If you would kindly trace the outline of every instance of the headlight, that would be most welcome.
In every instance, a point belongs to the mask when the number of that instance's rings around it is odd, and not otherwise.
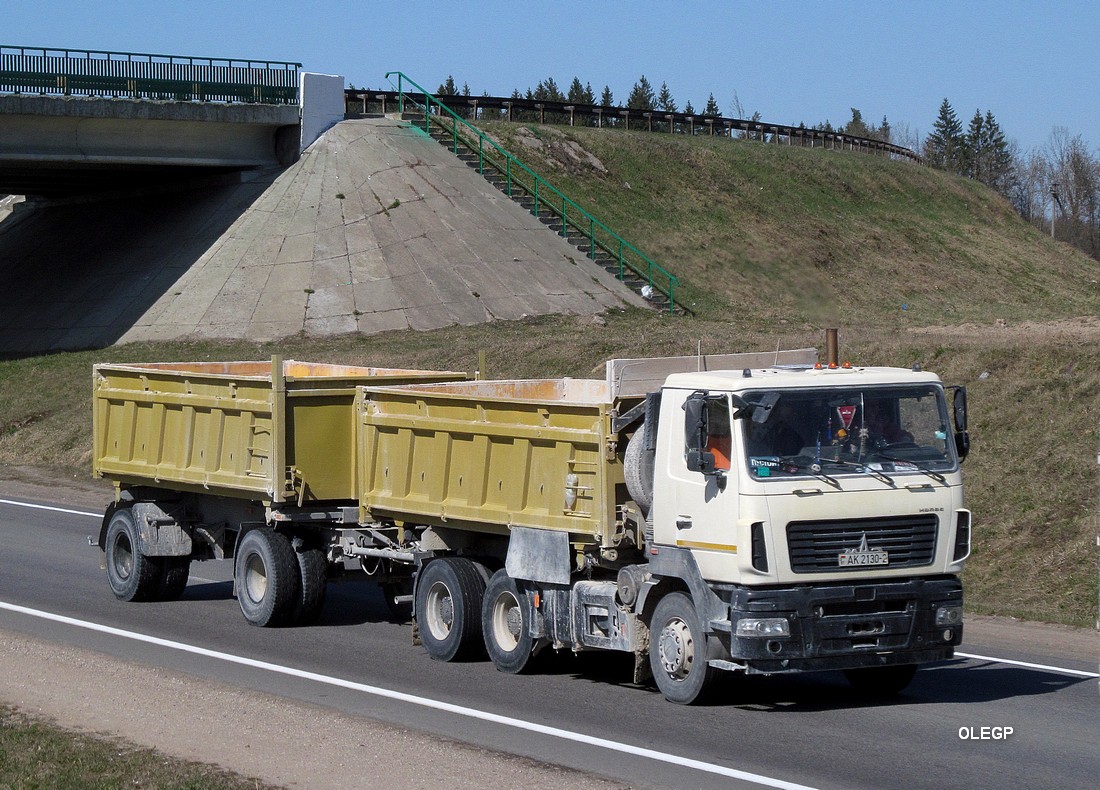
[[[787,618],[779,618],[742,618],[737,622],[736,635],[740,637],[790,637],[790,627]]]
[[[942,606],[937,608],[935,619],[935,625],[940,627],[957,625],[961,623],[963,618],[963,610],[962,606]]]

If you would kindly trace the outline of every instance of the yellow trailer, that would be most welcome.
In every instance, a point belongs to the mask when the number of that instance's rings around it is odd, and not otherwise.
[[[403,386],[373,386],[361,388],[358,437],[361,522],[396,519],[442,529],[472,530],[503,535],[516,526],[567,532],[577,539],[608,547],[616,543],[617,508],[627,500],[622,466],[612,420],[617,408],[604,381],[570,379],[483,381]]]
[[[317,364],[276,358],[272,361],[180,363],[102,364],[93,367],[93,474],[127,486],[153,486],[230,497],[241,497],[273,503],[356,500],[355,388],[368,383],[415,383],[463,380],[466,373]]]

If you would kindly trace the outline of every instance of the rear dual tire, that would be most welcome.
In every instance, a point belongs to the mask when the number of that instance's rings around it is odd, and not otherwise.
[[[250,624],[262,627],[282,625],[289,619],[298,598],[301,583],[299,577],[300,572],[294,549],[287,537],[268,527],[251,529],[243,536],[238,547],[235,574],[235,584],[239,605],[245,618]]]
[[[530,634],[534,614],[530,600],[505,570],[501,569],[491,577],[485,592],[482,614],[482,633],[485,647],[492,662],[499,671],[511,674],[519,674],[529,667],[535,644],[534,639]]]
[[[417,581],[414,605],[417,624],[421,641],[432,659],[443,661],[458,660],[475,656],[481,650],[482,603],[486,587],[484,573],[475,562],[464,558],[447,557],[430,561],[422,567]]]
[[[141,553],[139,532],[130,508],[121,508],[112,513],[109,521],[104,544],[107,576],[112,591],[118,599],[129,602],[152,601],[158,599],[164,573],[161,558],[150,557]]]

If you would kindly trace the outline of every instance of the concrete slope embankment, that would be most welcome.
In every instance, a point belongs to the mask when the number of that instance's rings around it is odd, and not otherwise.
[[[299,334],[373,333],[394,329],[425,329],[550,313],[590,314],[641,300],[541,224],[429,138],[397,120],[365,119],[337,124],[303,154],[295,166],[242,183],[167,194],[40,208],[8,230],[0,223],[0,283],[8,307],[0,313],[0,354],[18,354],[109,345],[118,342],[206,337],[269,340]]]

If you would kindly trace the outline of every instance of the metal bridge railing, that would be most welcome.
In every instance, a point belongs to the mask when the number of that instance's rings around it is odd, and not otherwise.
[[[0,45],[0,92],[50,95],[105,96],[119,98],[188,101],[243,102],[266,104],[299,104],[298,77],[301,64],[288,62],[207,58],[185,56],[24,47]]]
[[[538,216],[541,210],[554,215],[562,222],[563,235],[581,237],[588,241],[588,256],[594,260],[600,250],[617,262],[617,277],[624,281],[629,271],[668,298],[670,314],[678,308],[688,313],[692,312],[684,305],[677,303],[675,293],[680,283],[677,278],[569,198],[478,129],[464,120],[449,107],[401,72],[388,72],[386,78],[397,77],[399,111],[404,113],[406,100],[425,112],[424,132],[430,134],[433,121],[451,135],[453,152],[458,154],[460,145],[478,155],[478,170],[483,176],[487,166],[496,171],[505,181],[506,192],[511,198],[517,190],[533,200],[532,213]],[[415,93],[407,92],[404,87],[405,82],[414,87]]]

